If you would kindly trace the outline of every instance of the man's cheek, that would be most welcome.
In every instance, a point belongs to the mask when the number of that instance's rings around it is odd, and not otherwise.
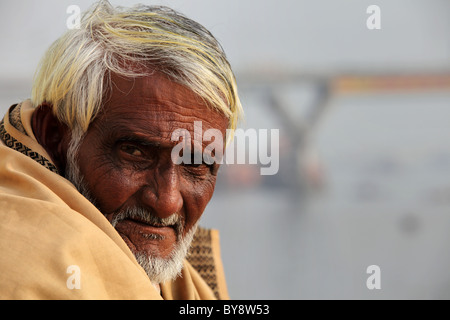
[[[214,191],[215,183],[215,178],[213,179],[209,179],[200,184],[198,184],[194,187],[189,190],[188,198],[190,198],[199,212],[196,214],[200,217],[207,205],[211,199]]]
[[[125,202],[129,200],[131,196],[137,192],[139,188],[139,184],[133,176],[126,172],[113,170],[109,170],[98,177],[94,177],[95,181],[95,186],[91,191],[98,201],[104,213],[109,213],[118,210]]]

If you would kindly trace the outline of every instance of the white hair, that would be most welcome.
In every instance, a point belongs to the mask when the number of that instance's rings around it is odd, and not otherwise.
[[[87,131],[89,125],[101,109],[105,97],[111,84],[110,79],[111,73],[126,77],[140,77],[149,75],[149,70],[162,72],[174,81],[187,87],[200,96],[208,106],[221,112],[229,118],[229,128],[234,129],[243,112],[237,92],[236,80],[221,46],[210,32],[198,23],[167,7],[138,5],[132,8],[114,8],[107,0],[102,0],[84,14],[79,29],[69,30],[51,45],[42,59],[36,73],[32,91],[32,103],[36,107],[44,103],[51,104],[55,115],[71,129],[78,127],[78,135]]]

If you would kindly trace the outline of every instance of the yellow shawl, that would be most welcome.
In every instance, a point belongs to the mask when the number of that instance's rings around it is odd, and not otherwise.
[[[59,175],[48,154],[37,142],[31,127],[32,106],[28,100],[19,105],[12,106],[0,124],[0,299],[216,299],[229,299],[220,255],[218,231],[199,228],[194,239],[190,254],[185,262],[181,277],[161,285],[161,292],[157,291],[120,236],[100,211],[81,195],[69,181]],[[70,277],[74,275],[71,265],[78,268],[79,288],[69,285]]]

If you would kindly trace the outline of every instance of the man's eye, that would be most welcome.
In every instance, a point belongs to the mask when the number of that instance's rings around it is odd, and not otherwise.
[[[193,152],[190,156],[190,163],[185,164],[190,167],[197,168],[205,165],[205,163],[202,158],[202,155],[200,154],[195,155]]]
[[[124,145],[120,147],[121,151],[122,151],[133,156],[139,157],[143,156],[143,152],[138,148],[132,145]]]
[[[189,163],[184,164],[186,167],[198,169],[207,169],[212,167],[212,165],[206,162],[202,159],[195,159],[195,158],[192,154],[191,158],[191,162]]]

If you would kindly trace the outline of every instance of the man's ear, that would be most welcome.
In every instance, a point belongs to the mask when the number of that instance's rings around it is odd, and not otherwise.
[[[44,148],[50,156],[52,161],[57,167],[61,174],[64,174],[67,159],[66,156],[68,146],[70,139],[70,130],[65,124],[61,123],[53,113],[52,109],[52,105],[44,103],[36,108],[33,114],[31,123],[34,134],[39,144],[44,147]]]

